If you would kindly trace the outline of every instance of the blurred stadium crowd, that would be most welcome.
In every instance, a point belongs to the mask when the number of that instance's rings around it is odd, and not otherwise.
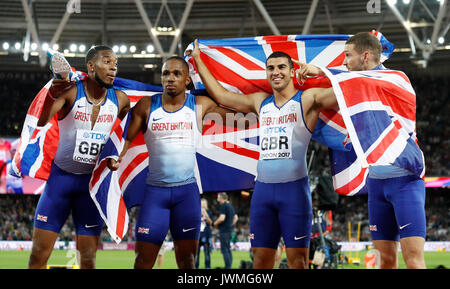
[[[450,136],[449,116],[450,104],[448,97],[450,92],[448,77],[417,73],[408,73],[417,95],[417,132],[419,140],[419,144],[425,155],[427,168],[426,176],[450,176],[450,152],[449,148]],[[50,78],[50,73],[36,72],[0,72],[0,101],[4,104],[0,108],[0,136],[18,138],[20,134],[27,109],[36,94]],[[31,195],[0,195],[0,240],[31,240],[34,214],[39,196]],[[370,241],[367,207],[367,196],[351,197],[339,196],[338,204],[333,213],[332,231],[327,235],[335,241],[348,241],[348,221],[352,224],[352,237],[356,237],[356,223],[361,222],[360,241]],[[428,188],[427,193],[426,205],[427,219],[427,241],[449,241],[450,200],[448,188]],[[241,192],[230,193],[232,203],[239,217],[239,221],[235,227],[235,241],[248,241],[250,196],[241,194]],[[328,152],[326,148],[312,141],[308,155],[308,161],[314,150],[311,166],[311,177],[329,173]],[[60,240],[73,240],[76,235],[70,217],[60,234]],[[124,241],[134,241],[134,223],[137,216],[138,208],[131,208],[130,213],[129,234]],[[215,200],[215,194],[204,194],[210,202],[210,209],[216,214],[218,210],[218,204]],[[109,234],[104,230],[102,237],[104,241],[109,241]],[[213,229],[213,235],[218,233]],[[131,75],[125,77],[133,79]]]

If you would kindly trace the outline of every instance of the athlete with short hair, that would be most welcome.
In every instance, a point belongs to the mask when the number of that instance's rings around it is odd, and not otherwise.
[[[393,269],[398,267],[398,246],[400,241],[402,252],[407,268],[412,269],[426,268],[424,257],[424,245],[426,234],[425,196],[425,183],[420,177],[405,169],[391,165],[370,166],[367,182],[368,188],[368,198],[369,220],[374,247],[380,252],[380,268]],[[380,62],[381,46],[379,41],[373,34],[366,32],[360,32],[349,38],[344,48],[345,56],[344,65],[351,71],[378,70],[386,69]],[[324,72],[315,66],[307,64],[302,66],[298,73],[301,80],[307,76],[325,76]]]
[[[117,73],[117,57],[110,47],[102,46],[95,46],[88,51],[86,58],[86,64],[88,75],[85,80],[76,83],[63,79],[54,79],[37,125],[41,127],[46,125],[56,113],[58,115],[59,143],[47,183],[38,203],[35,214],[32,251],[29,260],[29,268],[44,268],[51,254],[55,242],[62,227],[71,212],[76,231],[76,245],[80,255],[80,268],[95,268],[95,260],[97,248],[103,225],[103,221],[89,193],[89,182],[99,154],[117,118],[122,119],[129,110],[130,104],[128,97],[123,91],[113,89],[113,82]]]
[[[211,113],[217,113],[223,119],[229,110],[221,108],[211,99],[205,96],[195,96],[186,92],[186,87],[190,82],[188,65],[182,57],[170,57],[165,62],[162,68],[161,80],[163,88],[163,93],[141,98],[133,109],[124,147],[117,162],[111,158],[108,162],[108,167],[112,170],[116,170],[120,161],[126,153],[130,144],[141,130],[149,152],[149,168],[143,200],[136,223],[136,257],[134,267],[138,269],[152,268],[154,264],[160,248],[169,229],[174,242],[175,253],[177,264],[180,269],[195,269],[195,260],[200,232],[201,216],[201,206],[200,195],[194,172],[197,145],[203,128],[203,118]]]
[[[245,113],[253,113],[259,116],[260,157],[258,161],[256,182],[251,202],[250,217],[250,236],[254,259],[254,268],[263,268],[270,269],[274,267],[276,250],[282,235],[285,242],[289,268],[308,268],[308,252],[312,220],[312,205],[307,172],[306,155],[309,142],[321,110],[338,106],[332,88],[312,88],[305,91],[298,90],[294,87],[293,78],[295,74],[293,63],[290,56],[282,52],[274,52],[266,59],[266,75],[274,93],[258,92],[246,95],[228,91],[215,79],[201,59],[199,46],[196,39],[192,55],[196,63],[202,81],[210,95],[220,104]]]

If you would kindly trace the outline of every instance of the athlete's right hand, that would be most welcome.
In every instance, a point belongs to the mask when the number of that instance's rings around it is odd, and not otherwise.
[[[297,77],[298,80],[302,82],[306,81],[309,76],[315,77],[318,76],[323,76],[324,74],[321,70],[321,69],[311,64],[303,63],[294,59],[292,59],[293,62],[297,64],[300,68],[296,71]]]
[[[121,159],[120,157],[117,161],[111,158],[109,158],[107,162],[107,164],[108,168],[112,171],[116,171],[119,167],[121,160]]]
[[[55,79],[57,78],[53,79],[52,84],[49,90],[51,95],[53,98],[57,98],[63,91],[69,88],[76,83],[74,82],[76,81],[69,81],[69,79]]]

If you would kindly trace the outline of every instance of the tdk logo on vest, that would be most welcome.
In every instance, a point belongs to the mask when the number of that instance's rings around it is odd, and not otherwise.
[[[83,135],[84,138],[87,139],[102,141],[105,141],[106,143],[106,137],[107,135],[105,134],[93,132],[85,132]]]
[[[283,127],[268,127],[263,130],[265,130],[264,133],[266,134],[270,134],[275,133],[273,134],[280,133],[286,133],[286,129],[287,127],[285,126],[281,126]]]

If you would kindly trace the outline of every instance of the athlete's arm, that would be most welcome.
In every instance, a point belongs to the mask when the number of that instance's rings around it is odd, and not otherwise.
[[[198,115],[199,124],[205,124],[208,120],[213,121],[216,123],[220,123],[224,126],[235,127],[239,129],[246,129],[251,126],[256,124],[258,120],[256,115],[250,113],[245,115],[242,113],[237,113],[234,111],[220,106],[210,98],[206,96],[197,96],[195,102],[201,106],[201,115]]]
[[[71,107],[76,96],[77,91],[76,86],[71,86],[76,82],[62,79],[54,79],[51,86],[49,90],[49,94],[45,99],[41,114],[37,123],[37,126],[44,126],[53,118],[56,113],[61,112],[61,117],[66,115]]]
[[[338,105],[336,97],[334,93],[333,88],[310,88],[303,92],[302,97],[302,102],[304,117],[307,126],[310,131],[313,131],[317,121],[320,111],[326,109],[333,109],[338,108]]]
[[[119,107],[119,109],[118,118],[122,120],[126,115],[130,109],[130,101],[128,97],[124,92],[120,90],[116,90],[116,95],[118,99]]]
[[[197,40],[194,41],[194,50],[191,54],[195,61],[199,74],[206,89],[213,99],[222,105],[233,109],[237,111],[246,113],[250,112],[259,113],[259,108],[263,100],[270,95],[264,92],[259,92],[245,95],[229,91],[222,86],[214,77],[201,59],[199,46]]]
[[[129,124],[126,138],[122,152],[121,152],[117,161],[111,158],[108,161],[107,165],[109,169],[114,171],[118,169],[120,163],[123,157],[126,153],[130,144],[141,130],[145,134],[147,119],[150,111],[151,97],[149,96],[143,96],[137,103],[133,108],[130,115],[131,119]]]

